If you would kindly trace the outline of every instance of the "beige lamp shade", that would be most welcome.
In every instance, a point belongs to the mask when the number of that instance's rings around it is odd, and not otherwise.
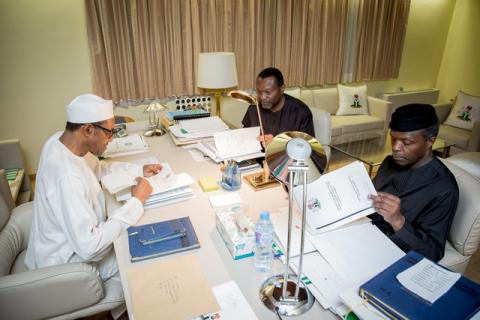
[[[207,89],[225,89],[234,87],[238,85],[237,73],[235,60],[235,56],[233,52],[207,52],[199,54],[197,78],[197,87]]]

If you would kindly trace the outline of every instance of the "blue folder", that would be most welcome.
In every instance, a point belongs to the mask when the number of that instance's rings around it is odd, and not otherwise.
[[[462,276],[454,285],[450,290],[432,304],[411,292],[400,284],[396,277],[397,274],[411,267],[425,257],[411,250],[409,253],[394,263],[386,269],[360,287],[360,296],[365,299],[390,319],[468,319],[480,311],[480,285]]]
[[[198,239],[189,217],[185,217],[151,224],[130,227],[127,229],[128,233],[129,249],[132,262],[139,261],[146,259],[167,255],[201,247],[200,246]]]

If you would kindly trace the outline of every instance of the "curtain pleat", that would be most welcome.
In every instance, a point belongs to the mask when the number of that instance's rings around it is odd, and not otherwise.
[[[313,86],[341,82],[346,46],[349,1],[360,1],[357,19],[356,44],[349,46],[354,49],[353,69],[353,80],[393,78],[398,72],[409,5],[409,0],[195,0],[86,0],[87,30],[90,47],[94,92],[104,97],[118,101],[132,99],[158,98],[166,96],[199,93],[196,83],[198,53],[203,52],[230,51],[235,53],[240,90],[254,88],[256,75],[265,67],[274,66],[282,70],[287,85]]]

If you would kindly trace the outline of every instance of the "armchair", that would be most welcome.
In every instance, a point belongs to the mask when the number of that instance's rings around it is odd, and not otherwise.
[[[25,256],[33,213],[33,202],[29,202],[10,210],[4,198],[0,195],[0,319],[74,319],[91,315],[104,311],[113,309],[123,304],[124,300],[121,282],[116,279],[110,279],[103,283],[95,267],[85,263],[78,263],[66,264],[32,270],[28,270],[24,264]]]
[[[33,193],[29,178],[29,175],[22,155],[20,143],[18,139],[13,139],[11,140],[6,140],[0,141],[0,169],[24,169],[24,175],[23,180],[21,183],[20,189],[16,203],[19,204],[30,201],[33,197]]]
[[[449,233],[444,256],[439,263],[444,266],[454,271],[462,273],[464,272],[472,256],[478,249],[480,241],[480,200],[478,196],[480,193],[480,152],[469,152],[456,155],[446,159],[442,160],[454,175],[456,179],[459,189],[459,202],[451,228]]]
[[[448,103],[432,104],[435,108],[440,123],[440,127],[438,137],[451,142],[455,143],[455,147],[461,149],[464,151],[480,151],[480,121],[475,122],[471,131],[455,127],[449,125],[444,123],[452,109],[454,105],[454,101]]]

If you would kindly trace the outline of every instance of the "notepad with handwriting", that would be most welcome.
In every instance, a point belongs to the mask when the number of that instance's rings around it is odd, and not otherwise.
[[[127,228],[128,234],[129,248],[132,262],[148,259],[194,249],[199,248],[200,246],[197,236],[189,217],[185,217],[177,219],[171,220],[139,226],[135,226]]]

